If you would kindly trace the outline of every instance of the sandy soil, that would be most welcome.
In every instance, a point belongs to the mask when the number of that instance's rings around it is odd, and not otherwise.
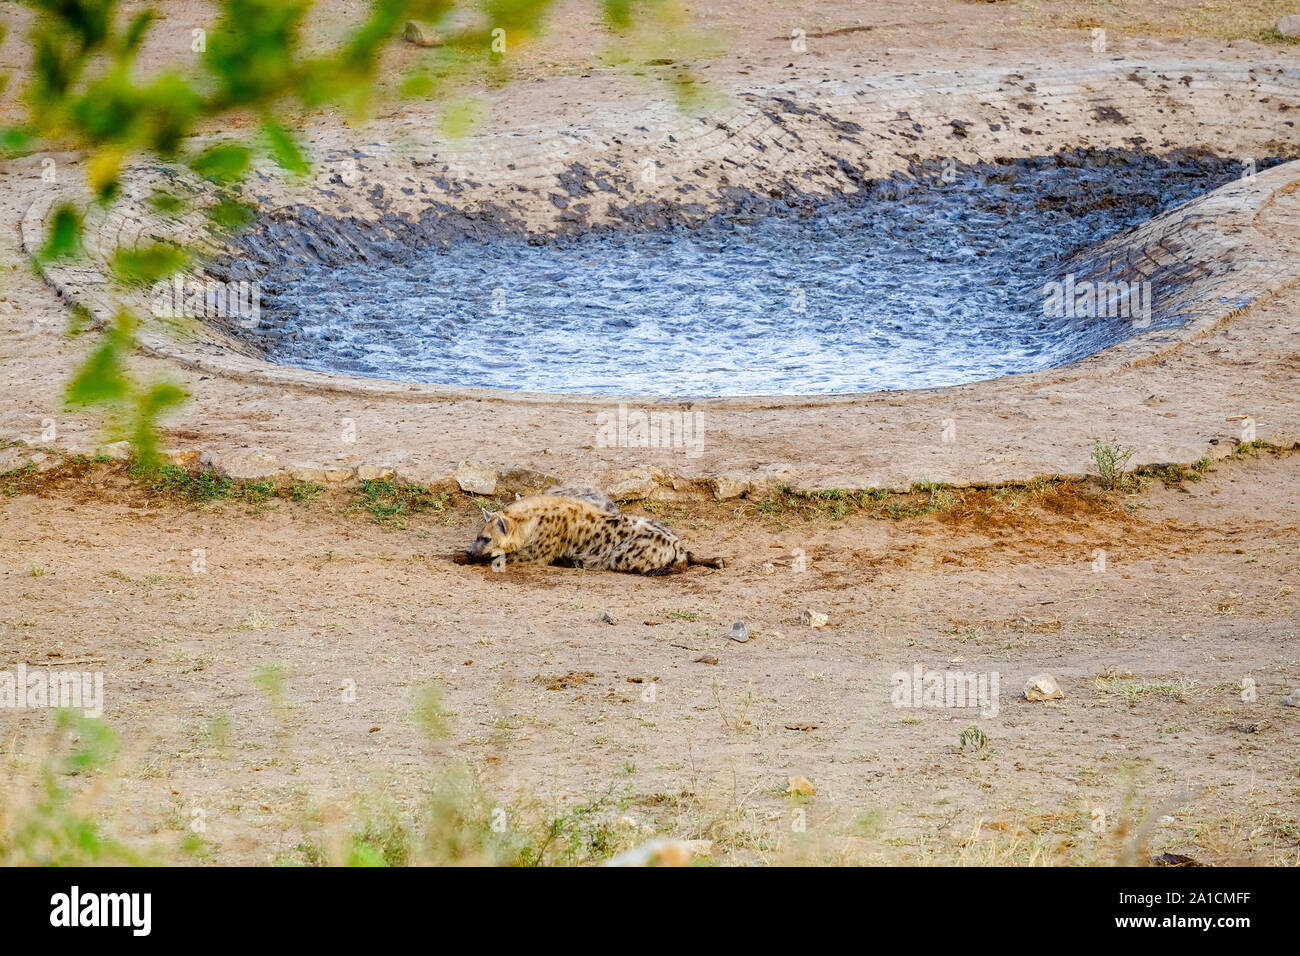
[[[0,511],[0,660],[104,663],[107,721],[121,733],[127,752],[103,802],[115,825],[145,842],[180,838],[197,808],[206,812],[205,842],[218,863],[298,860],[324,839],[321,806],[365,806],[379,795],[397,817],[416,816],[430,777],[467,763],[507,812],[623,816],[683,838],[715,840],[714,859],[738,862],[775,859],[1108,862],[1131,850],[1135,825],[1163,819],[1144,839],[1141,859],[1169,850],[1207,862],[1298,863],[1300,711],[1279,702],[1300,680],[1297,582],[1300,578],[1300,457],[1291,453],[1220,462],[1201,481],[1114,497],[1089,484],[966,494],[929,515],[894,521],[864,513],[685,499],[657,510],[696,547],[729,556],[729,568],[657,579],[546,568],[495,573],[447,560],[475,530],[470,501],[380,523],[344,495],[303,502],[177,504],[142,488],[109,463],[24,478]],[[891,674],[922,668],[1000,674],[999,712],[895,708]],[[20,766],[51,721],[45,715],[4,713],[5,748]],[[423,686],[440,687],[448,736],[431,742],[409,719]],[[1059,680],[1065,699],[1034,704],[1018,697],[1028,677],[1045,670]],[[958,734],[973,723],[989,738],[984,750],[958,749]],[[784,794],[791,776],[806,776],[818,794],[800,800]],[[829,615],[822,629],[799,624],[805,607]],[[753,635],[743,644],[727,636],[742,617]],[[283,668],[283,702],[265,679]],[[1254,679],[1259,699],[1243,702],[1244,679]],[[806,814],[806,833],[791,828],[797,810]]]
[[[352,492],[334,488],[315,500],[178,502],[125,477],[119,464],[69,465],[0,482],[0,668],[25,663],[104,671],[106,719],[121,738],[121,756],[103,773],[70,780],[89,814],[136,847],[157,846],[163,858],[240,863],[339,861],[341,838],[363,830],[398,858],[441,860],[457,854],[393,832],[419,833],[440,780],[466,765],[484,792],[470,830],[498,806],[549,863],[599,860],[656,832],[713,841],[712,861],[1071,862],[1145,861],[1166,850],[1209,863],[1300,863],[1300,711],[1280,702],[1299,682],[1300,456],[1267,453],[1217,462],[1201,481],[1118,496],[1089,484],[938,494],[933,512],[895,521],[874,514],[885,506],[925,508],[928,493],[867,509],[673,495],[651,507],[700,550],[729,556],[729,568],[658,579],[541,568],[496,574],[447,559],[472,534],[477,504],[458,494],[439,509],[377,521]],[[832,68],[848,55],[865,73],[1052,57],[1105,25],[1124,43],[1249,59],[1253,47],[1222,48],[1290,11],[1290,3],[901,3],[810,2],[787,11],[758,3],[720,3],[691,11],[732,51],[709,68],[731,77],[784,68],[790,28],[806,29]],[[64,323],[64,303],[23,267],[15,223],[4,237],[2,368],[11,436],[36,437],[50,412],[67,433],[93,434],[93,425],[58,413],[58,390],[81,350],[50,335]],[[0,710],[6,785],[0,797],[0,828],[22,812],[43,753],[68,743],[47,712]],[[892,674],[918,666],[1000,675],[998,713],[891,706]],[[556,70],[580,80],[597,46],[587,18],[565,18],[519,67],[525,76]],[[217,382],[173,424],[178,441],[261,426]],[[160,63],[201,19],[201,4],[172,3],[145,62]],[[1060,682],[1065,699],[1034,704],[1017,697],[1028,677],[1046,670]],[[7,170],[2,208],[21,215],[30,162]],[[307,403],[271,427],[288,434],[315,420]],[[338,2],[313,27],[321,37],[356,4]],[[822,629],[799,624],[805,608],[829,616]],[[806,777],[817,794],[787,794],[791,777]],[[983,747],[957,740],[973,724],[988,738]],[[745,644],[726,636],[742,617],[753,635]],[[144,375],[171,372],[163,363],[141,362]],[[179,848],[198,833],[197,858]],[[2,64],[19,66],[12,39]]]

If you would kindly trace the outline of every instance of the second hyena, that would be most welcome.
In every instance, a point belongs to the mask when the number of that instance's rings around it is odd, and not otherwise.
[[[484,525],[465,554],[467,561],[515,564],[560,564],[590,569],[661,575],[696,564],[722,569],[724,562],[721,558],[697,558],[669,528],[648,518],[623,514],[613,501],[595,489],[564,489],[519,499],[498,513],[483,512]]]

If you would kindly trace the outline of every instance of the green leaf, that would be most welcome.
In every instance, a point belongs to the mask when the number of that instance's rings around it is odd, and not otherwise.
[[[449,138],[456,139],[466,136],[479,121],[482,111],[479,103],[472,99],[465,98],[450,104],[445,108],[440,118],[441,131]]]
[[[123,51],[127,54],[132,54],[138,50],[149,27],[157,16],[153,10],[145,10],[137,15],[128,26],[123,42]]]
[[[81,251],[81,240],[82,222],[80,214],[70,204],[64,203],[57,208],[51,222],[47,241],[37,257],[38,264],[78,256]]]
[[[124,360],[132,342],[133,330],[133,320],[125,313],[121,313],[107,332],[104,341],[96,348],[68,386],[66,400],[73,405],[116,404],[125,399],[131,388],[124,367]]]
[[[154,190],[148,198],[148,203],[153,210],[165,216],[174,216],[183,211],[187,204],[186,199],[163,190]]]
[[[153,470],[158,460],[156,422],[162,412],[183,403],[188,396],[180,387],[170,383],[157,383],[142,393],[139,397],[132,435],[132,440],[135,447],[138,465],[146,470]]]
[[[401,96],[405,98],[427,98],[433,90],[435,85],[433,79],[426,74],[418,73],[408,76],[402,83],[399,90]]]
[[[223,197],[215,204],[207,208],[204,212],[214,225],[223,230],[232,231],[242,228],[254,219],[256,214],[255,209],[251,206],[229,197]]]
[[[0,150],[9,153],[17,153],[26,148],[32,137],[26,129],[19,127],[0,128]]]
[[[288,132],[274,120],[268,117],[263,120],[262,129],[268,140],[272,156],[280,167],[295,173],[305,173],[310,168]]]
[[[228,183],[240,180],[248,167],[250,160],[250,151],[244,146],[231,143],[220,143],[204,150],[188,162],[189,167],[197,174],[213,182]]]
[[[134,248],[118,248],[113,255],[112,271],[119,280],[127,284],[150,286],[162,279],[187,268],[192,260],[189,252],[184,248],[169,242],[154,242],[148,245]]]

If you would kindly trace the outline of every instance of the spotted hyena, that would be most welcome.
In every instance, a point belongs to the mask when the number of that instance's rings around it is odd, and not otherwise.
[[[469,562],[519,564],[556,564],[593,569],[660,575],[695,564],[723,568],[722,558],[696,558],[670,529],[648,518],[625,515],[609,497],[593,489],[565,489],[519,499],[498,513],[483,512],[484,525],[463,557]]]

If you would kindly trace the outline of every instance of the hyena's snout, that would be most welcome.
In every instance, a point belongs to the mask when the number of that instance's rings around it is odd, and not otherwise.
[[[465,554],[467,558],[473,561],[482,561],[489,560],[493,555],[494,549],[492,545],[491,539],[484,535],[481,535],[466,549]]]

